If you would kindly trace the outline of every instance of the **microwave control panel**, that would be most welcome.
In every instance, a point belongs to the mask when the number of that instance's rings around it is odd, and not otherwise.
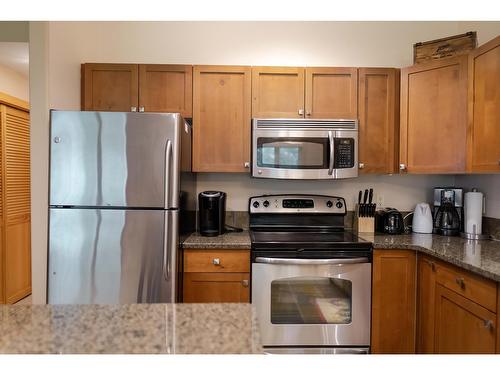
[[[335,152],[334,161],[334,168],[338,169],[345,168],[353,168],[355,159],[354,155],[355,151],[355,143],[353,138],[335,138],[334,141]]]

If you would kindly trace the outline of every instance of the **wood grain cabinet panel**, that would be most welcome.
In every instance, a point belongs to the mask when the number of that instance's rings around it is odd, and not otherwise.
[[[107,111],[121,111],[126,112],[138,107],[138,64],[118,64],[96,63],[87,63],[82,65],[82,110]]]
[[[147,112],[171,112],[180,113],[184,117],[192,118],[192,66],[188,65],[143,64],[139,65],[139,110]]]
[[[371,351],[376,354],[390,353],[394,354],[401,353],[415,353],[415,326],[416,280],[416,255],[414,251],[406,250],[374,250],[373,259],[372,311]]]
[[[439,284],[436,286],[435,317],[435,352],[439,354],[457,354],[476,353],[491,354],[495,353],[496,341],[496,315],[490,311],[462,296]]]
[[[250,161],[250,134],[251,112],[251,67],[225,66],[194,66],[194,84],[193,91],[194,95],[193,118],[193,172],[247,172]]]
[[[248,303],[250,299],[249,294],[249,283],[250,273],[185,273],[183,285],[184,290],[183,297],[183,302],[188,303]]]
[[[468,170],[474,172],[500,172],[500,35],[498,37],[476,49],[470,52],[469,57],[469,126],[468,149]]]
[[[30,208],[30,129],[28,107],[26,102],[26,110],[11,107],[0,102],[0,122],[1,126],[0,139],[0,235],[0,303],[14,303],[31,293],[31,277]]]
[[[358,115],[358,101],[357,97],[358,89],[358,73],[357,68],[329,67],[309,67],[305,69],[305,114],[306,118],[352,119],[357,119]]]
[[[304,68],[286,67],[252,67],[252,118],[304,118]]]
[[[390,174],[398,171],[399,149],[399,70],[390,68],[359,68],[359,99],[358,103],[359,113],[359,174]]]
[[[230,250],[232,249],[214,250],[210,249],[204,250],[192,250],[186,249],[184,252],[184,272],[250,272],[250,254],[249,250]]]
[[[464,172],[466,167],[467,90],[467,56],[463,55],[428,63],[423,63],[402,69],[401,76],[400,163],[404,164],[406,173],[455,173]]]
[[[422,354],[429,354],[434,353],[434,324],[436,273],[436,263],[433,258],[418,254],[417,271],[417,325],[416,348],[416,352]]]

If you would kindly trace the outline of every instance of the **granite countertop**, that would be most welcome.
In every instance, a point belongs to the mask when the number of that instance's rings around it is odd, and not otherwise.
[[[255,312],[250,304],[134,304],[130,305],[8,305],[0,306],[0,353],[53,354],[59,353],[70,354],[95,354],[99,353],[122,354],[253,354],[262,353]]]
[[[219,236],[212,237],[202,236],[198,233],[193,233],[182,243],[182,247],[188,249],[251,249],[251,242],[248,230],[245,230],[241,232],[229,232]]]
[[[409,249],[419,251],[433,256],[490,279],[500,282],[500,241],[487,240],[481,241],[473,241],[458,237],[454,237],[426,234],[419,234],[415,233],[400,235],[392,235],[359,233],[358,236],[363,239],[372,242],[374,249]]]

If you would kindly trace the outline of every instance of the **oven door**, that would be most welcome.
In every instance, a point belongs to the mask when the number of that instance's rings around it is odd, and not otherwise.
[[[331,130],[327,129],[307,130],[272,129],[254,129],[252,140],[252,176],[260,178],[301,179],[331,179],[353,177],[358,176],[357,159],[357,131],[352,130]],[[342,147],[347,147],[337,141],[341,137],[350,143],[352,150],[352,159],[349,167],[339,166],[340,161],[346,158],[340,152]]]
[[[367,258],[339,259],[289,259],[257,257],[252,265],[252,302],[256,308],[263,346],[370,346],[371,275],[371,264]]]

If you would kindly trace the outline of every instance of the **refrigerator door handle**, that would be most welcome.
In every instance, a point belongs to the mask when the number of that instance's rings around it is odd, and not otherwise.
[[[170,235],[171,230],[170,225],[170,215],[169,211],[164,211],[164,239],[163,244],[164,248],[163,249],[163,275],[164,279],[168,281],[170,277],[170,239],[171,233]]]
[[[165,197],[164,202],[166,210],[167,209],[171,207],[170,200],[171,195],[170,186],[172,184],[171,177],[172,150],[172,142],[169,138],[166,143],[165,160],[165,181],[164,185],[165,189]]]

